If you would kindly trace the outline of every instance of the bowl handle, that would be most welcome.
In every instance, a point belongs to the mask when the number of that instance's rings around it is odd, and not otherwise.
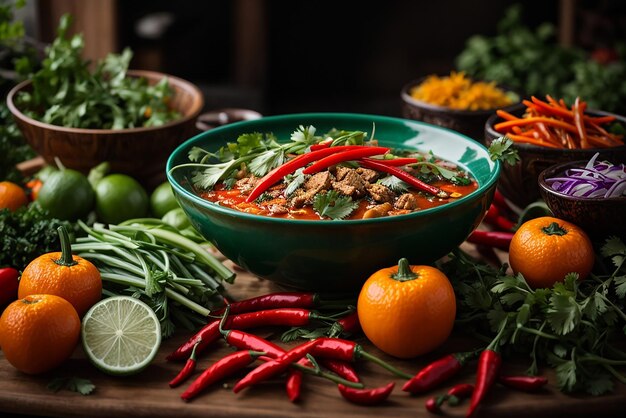
[[[238,108],[224,108],[210,111],[199,115],[196,121],[196,128],[201,131],[207,131],[215,128],[224,125],[240,121],[258,119],[262,117],[262,114],[254,110]]]

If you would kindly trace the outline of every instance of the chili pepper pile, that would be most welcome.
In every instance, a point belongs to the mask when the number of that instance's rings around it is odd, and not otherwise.
[[[171,361],[186,361],[180,372],[170,381],[170,387],[178,387],[194,375],[198,362],[197,358],[207,347],[221,338],[236,351],[221,358],[200,373],[180,396],[183,400],[190,401],[212,386],[238,373],[258,361],[262,362],[247,372],[232,388],[235,393],[285,374],[285,388],[288,399],[294,402],[301,398],[303,375],[308,374],[325,378],[336,384],[340,395],[349,402],[369,406],[382,403],[390,396],[396,384],[393,380],[379,387],[366,387],[353,366],[359,359],[368,360],[382,367],[395,376],[406,380],[401,390],[414,394],[426,394],[444,385],[453,378],[468,364],[478,357],[475,382],[457,384],[448,389],[444,394],[428,398],[425,405],[428,411],[439,412],[444,403],[454,407],[471,396],[468,416],[472,416],[496,383],[512,389],[524,391],[537,391],[548,383],[545,378],[534,376],[510,376],[500,374],[499,335],[485,349],[446,355],[428,364],[413,376],[372,355],[356,342],[331,336],[323,336],[300,343],[287,350],[260,336],[245,331],[243,329],[270,326],[307,326],[314,322],[335,322],[327,331],[336,335],[359,332],[359,321],[356,312],[343,313],[337,320],[331,315],[322,315],[307,308],[333,305],[332,301],[322,301],[318,295],[311,293],[280,292],[232,303],[213,313],[219,315],[167,357]]]

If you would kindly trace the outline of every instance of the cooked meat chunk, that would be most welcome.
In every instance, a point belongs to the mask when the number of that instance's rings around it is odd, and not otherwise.
[[[285,214],[289,212],[288,208],[282,205],[277,204],[273,204],[268,207],[268,211],[273,215],[280,215]]]
[[[365,219],[375,218],[387,216],[387,215],[393,208],[389,202],[385,202],[385,203],[371,207],[364,214],[362,218]]]
[[[347,167],[341,166],[336,166],[335,169],[335,176],[338,181],[342,181],[346,176],[349,172],[353,172],[356,170]]]
[[[356,171],[363,179],[365,181],[369,183],[374,183],[379,177],[379,173],[374,170],[369,169],[360,167],[356,169]]]
[[[395,197],[395,193],[391,190],[385,186],[381,184],[367,184],[367,190],[374,201],[379,203],[388,202],[392,202]]]
[[[327,190],[331,188],[333,178],[329,171],[323,171],[317,173],[312,176],[306,181],[304,185],[304,189],[308,192],[318,193],[323,190]]]
[[[414,195],[409,193],[404,193],[406,194],[401,195],[395,203],[395,208],[401,210],[413,210],[418,208],[417,200]]]
[[[257,177],[253,176],[248,176],[250,177],[245,177],[237,181],[236,181],[235,185],[242,193],[246,193],[250,191],[254,188],[256,184],[259,179]]]
[[[306,191],[301,188],[295,191],[292,198],[291,197],[290,206],[296,208],[300,208],[308,204],[312,204],[313,199],[316,193],[312,191]]]
[[[363,179],[358,175],[354,169],[346,169],[350,171],[340,171],[343,176],[341,180],[332,183],[332,188],[345,195],[350,196],[354,198],[359,198],[365,195],[365,183]],[[337,173],[338,177],[340,173],[339,167]]]

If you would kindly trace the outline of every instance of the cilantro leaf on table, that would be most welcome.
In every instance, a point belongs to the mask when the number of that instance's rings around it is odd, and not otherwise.
[[[82,395],[89,395],[94,391],[96,387],[90,380],[76,377],[59,377],[55,378],[47,384],[47,388],[53,392],[57,392],[64,389],[69,391],[76,392]]]
[[[351,197],[343,195],[334,190],[323,193],[318,193],[315,197],[313,203],[313,207],[318,214],[322,217],[328,217],[334,220],[342,219],[350,215],[358,206],[358,202],[354,202]]]

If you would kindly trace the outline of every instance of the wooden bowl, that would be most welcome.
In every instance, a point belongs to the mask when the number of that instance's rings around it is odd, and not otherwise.
[[[544,170],[556,164],[582,160],[588,161],[595,153],[599,153],[599,160],[607,160],[618,163],[626,160],[626,146],[621,146],[606,148],[569,149],[543,147],[530,144],[514,143],[513,148],[517,150],[520,160],[515,165],[503,164],[498,186],[499,191],[512,203],[522,209],[531,203],[541,199],[540,188],[538,184],[539,174]],[[494,114],[489,118],[484,127],[485,142],[488,147],[493,140],[504,135],[494,129],[495,124],[502,122],[501,118]],[[521,117],[526,106],[520,105],[510,112],[516,116]],[[611,115],[606,112],[595,110],[587,110],[586,114],[596,116]],[[626,127],[626,117],[615,115],[617,121]]]
[[[411,90],[425,81],[427,77],[423,77],[408,83],[401,88],[402,109],[402,114],[404,118],[421,121],[446,128],[451,129],[482,143],[484,136],[484,129],[485,123],[490,116],[494,114],[496,109],[478,110],[465,110],[453,109],[441,106],[430,104],[416,99],[411,96]],[[511,92],[520,97],[519,93],[511,89],[501,86],[498,87],[504,90]],[[502,108],[508,110],[517,104],[519,101],[509,106]]]
[[[182,115],[179,119],[157,127],[146,127],[123,129],[119,130],[70,128],[43,123],[27,116],[16,107],[14,100],[19,91],[31,88],[31,82],[27,80],[15,86],[7,95],[7,104],[19,128],[30,146],[50,164],[53,164],[56,156],[64,166],[86,173],[94,166],[107,160],[110,164],[112,172],[124,173],[132,176],[147,186],[154,186],[165,179],[165,166],[167,158],[178,145],[198,133],[195,124],[204,104],[202,92],[193,84],[177,77],[167,75],[170,85],[174,92],[170,105]],[[155,84],[167,74],[157,72],[134,70],[127,73],[134,77],[145,77],[150,84]]]

